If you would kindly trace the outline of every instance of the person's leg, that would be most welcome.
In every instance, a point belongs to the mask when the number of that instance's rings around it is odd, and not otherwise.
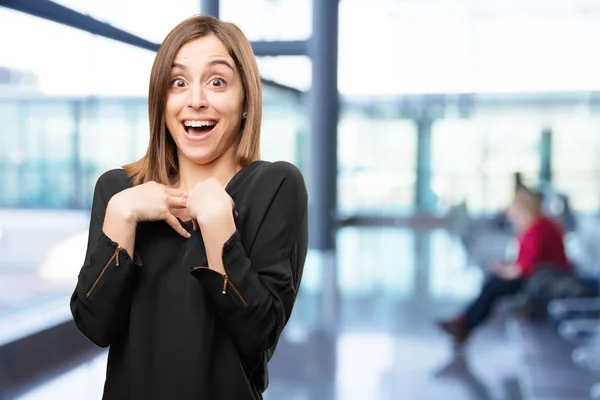
[[[519,278],[510,280],[503,279],[496,277],[491,277],[485,284],[479,296],[469,307],[464,314],[467,330],[471,331],[488,317],[498,299],[509,294],[514,294],[520,291],[525,280]]]
[[[517,293],[523,287],[524,279],[507,280],[495,277],[491,277],[485,284],[479,296],[467,309],[465,313],[453,319],[439,323],[442,329],[452,335],[455,341],[460,344],[466,341],[470,333],[475,327],[486,319],[498,299],[505,295]]]

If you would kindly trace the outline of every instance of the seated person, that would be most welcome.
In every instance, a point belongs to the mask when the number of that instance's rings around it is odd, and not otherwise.
[[[519,243],[518,259],[513,263],[495,265],[491,269],[492,276],[485,284],[478,298],[468,307],[464,313],[450,320],[439,322],[440,327],[452,336],[456,344],[464,343],[475,328],[487,318],[497,300],[506,295],[514,294],[520,291],[527,279],[535,273],[537,267],[541,265],[550,265],[567,270],[569,266],[564,248],[562,228],[555,222],[541,213],[539,197],[523,186],[517,190],[513,201],[507,210],[507,215],[517,232]]]

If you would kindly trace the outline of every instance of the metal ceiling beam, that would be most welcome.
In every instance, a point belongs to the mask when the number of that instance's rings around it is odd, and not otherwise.
[[[151,42],[89,16],[78,12],[49,0],[0,0],[1,6],[85,31],[97,35],[151,51],[157,51],[160,44]],[[258,41],[251,43],[256,56],[291,56],[306,55],[307,41]]]
[[[114,27],[106,23],[97,20],[87,15],[78,12],[49,0],[0,0],[0,6],[1,6],[68,26],[134,46],[152,51],[157,51],[160,45],[136,36],[125,31]]]
[[[307,41],[256,41],[251,43],[256,56],[300,56],[307,55]]]

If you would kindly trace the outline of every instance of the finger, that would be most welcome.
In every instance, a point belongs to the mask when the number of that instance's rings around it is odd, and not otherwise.
[[[198,231],[199,230],[199,226],[197,220],[193,219],[192,221],[193,225],[193,229],[194,231]]]
[[[183,190],[179,189],[167,188],[165,188],[166,193],[171,196],[183,197],[187,197],[187,192]]]
[[[175,188],[164,184],[161,184],[157,183],[158,186],[166,191],[171,192],[185,192],[185,190],[179,188]]]
[[[165,221],[178,233],[185,238],[187,238],[191,237],[190,233],[186,231],[184,227],[182,226],[174,215],[170,213],[169,212],[165,218]]]
[[[238,218],[239,214],[236,208],[236,205],[233,199],[229,196],[229,198],[231,202],[232,211],[234,219]]]
[[[185,197],[177,196],[169,196],[167,199],[167,203],[170,209],[174,208],[179,209],[181,209],[186,208],[187,204],[187,200]]]

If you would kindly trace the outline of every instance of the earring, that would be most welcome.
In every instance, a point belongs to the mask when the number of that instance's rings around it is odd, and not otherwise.
[[[245,119],[247,118],[247,113],[245,110],[242,115],[242,118]]]

